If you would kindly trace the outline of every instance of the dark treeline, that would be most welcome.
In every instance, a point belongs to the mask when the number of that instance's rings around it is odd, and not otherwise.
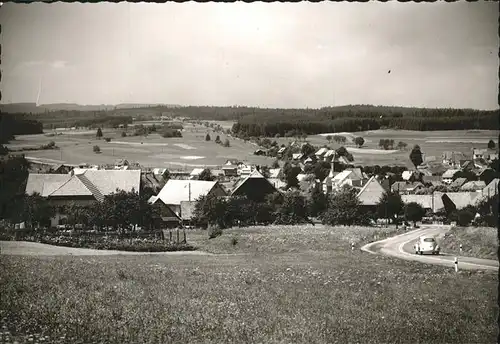
[[[404,114],[400,112],[386,113],[371,111],[365,113],[361,111],[351,111],[341,112],[324,110],[319,110],[313,115],[306,115],[295,113],[262,114],[258,113],[242,117],[233,125],[232,132],[238,135],[249,136],[274,136],[278,134],[285,137],[290,132],[301,132],[307,134],[316,134],[328,132],[337,132],[346,131],[350,132],[382,129],[386,128],[421,131],[444,130],[489,129],[498,128],[499,122],[499,111],[487,111],[444,109],[418,109]]]
[[[14,138],[15,135],[32,134],[38,134],[43,132],[43,128],[42,123],[32,119],[28,119],[27,116],[21,114],[17,115],[9,114],[0,114],[0,143],[6,143]]]

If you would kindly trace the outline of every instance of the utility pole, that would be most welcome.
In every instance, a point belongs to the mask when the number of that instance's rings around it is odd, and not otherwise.
[[[189,202],[191,202],[191,187],[189,182],[188,184],[188,188],[189,196],[188,200],[189,198]]]

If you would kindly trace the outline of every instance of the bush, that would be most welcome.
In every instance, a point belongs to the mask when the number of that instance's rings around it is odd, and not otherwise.
[[[100,147],[98,145],[94,145],[96,146],[93,146],[93,152],[97,154],[98,153],[102,152],[101,151]]]
[[[162,131],[161,136],[165,138],[176,137],[182,137],[182,133],[179,130],[175,129],[168,128],[164,128]]]
[[[127,135],[127,134],[124,130],[121,134],[121,137],[126,137]]]
[[[107,137],[103,139],[106,141],[104,142],[111,142],[111,138]]]
[[[224,143],[223,144],[224,147],[230,147],[230,143],[228,139],[225,139]]]
[[[223,231],[221,227],[214,225],[216,226],[212,226],[209,230],[209,239],[212,239],[222,235],[223,233]]]

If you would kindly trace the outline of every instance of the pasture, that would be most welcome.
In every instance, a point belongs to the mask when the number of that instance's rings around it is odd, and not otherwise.
[[[497,275],[489,272],[455,272],[450,269],[374,255],[350,249],[351,241],[362,241],[385,229],[313,226],[281,226],[232,229],[226,230],[222,236],[209,240],[206,232],[194,232],[190,236],[201,248],[218,254],[205,256],[195,255],[61,256],[29,257],[2,256],[0,262],[0,318],[4,326],[4,343],[25,342],[27,335],[61,343],[293,343],[495,343],[497,334]]]
[[[225,134],[219,134],[203,126],[186,123],[182,138],[163,138],[159,134],[153,133],[147,136],[134,136],[121,137],[122,129],[103,129],[103,137],[110,137],[112,141],[108,143],[101,139],[96,139],[96,130],[58,130],[59,135],[49,137],[45,134],[33,135],[20,135],[8,145],[9,148],[18,149],[25,147],[37,147],[53,140],[60,149],[54,150],[27,151],[25,156],[44,159],[48,162],[76,164],[84,163],[95,164],[113,163],[115,159],[125,158],[131,162],[137,162],[144,167],[163,167],[189,170],[195,167],[215,167],[224,164],[228,158],[254,164],[271,164],[273,159],[265,157],[252,155],[257,147],[252,143],[230,137]],[[213,142],[218,134],[223,142],[227,137],[231,143],[229,148]],[[98,145],[102,152],[98,154],[93,152],[93,145]],[[205,141],[205,137],[208,132],[211,137],[211,141]],[[129,129],[130,134],[134,129]]]

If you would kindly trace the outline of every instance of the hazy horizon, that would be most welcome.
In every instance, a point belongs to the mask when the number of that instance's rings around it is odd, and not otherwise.
[[[3,4],[0,19],[2,26],[2,103],[73,103],[81,105],[153,104],[189,106],[240,106],[270,108],[315,108],[363,104],[389,106],[447,108],[498,109],[498,3],[398,3],[324,3],[173,3],[161,4],[103,3],[95,4],[63,3]]]

